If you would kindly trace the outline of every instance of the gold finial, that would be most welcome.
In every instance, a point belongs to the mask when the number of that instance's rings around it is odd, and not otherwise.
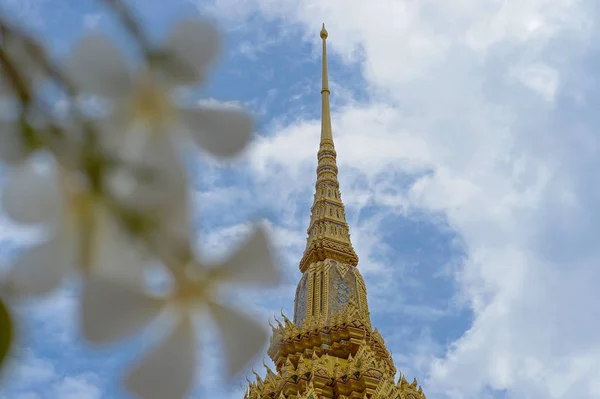
[[[323,22],[322,29],[320,32],[320,37],[323,39],[327,39],[328,35],[328,33],[326,29],[325,28],[324,24]]]
[[[323,24],[320,36],[323,40],[322,67],[322,88],[321,93],[322,95],[326,93],[327,97],[322,97],[322,139],[324,138],[332,140],[331,125],[330,116],[329,101],[328,76],[327,56],[326,47],[326,38],[328,37],[328,33]]]

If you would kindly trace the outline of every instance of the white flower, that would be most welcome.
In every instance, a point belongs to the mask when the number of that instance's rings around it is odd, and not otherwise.
[[[170,334],[152,350],[126,376],[125,384],[130,391],[145,399],[177,399],[185,397],[194,382],[198,351],[195,328],[196,317],[206,310],[215,321],[226,349],[228,373],[231,377],[243,368],[260,349],[268,337],[266,331],[251,318],[238,310],[220,304],[216,298],[216,291],[224,284],[230,283],[257,284],[273,284],[278,282],[279,277],[267,239],[267,233],[259,226],[249,239],[238,251],[219,267],[205,268],[195,263],[190,265],[176,280],[176,285],[171,293],[165,298],[154,297],[140,290],[133,290],[120,284],[99,278],[86,278],[81,311],[82,332],[87,340],[96,343],[106,343],[125,338],[139,330],[165,311],[178,320]]]
[[[124,141],[118,141],[122,155],[129,159],[138,159],[144,155],[145,143],[158,135],[167,135],[179,131],[187,133],[202,147],[215,155],[227,157],[235,155],[244,148],[251,135],[251,120],[247,114],[237,110],[223,109],[185,108],[176,103],[177,89],[182,85],[202,82],[207,68],[218,53],[219,45],[219,34],[209,25],[200,21],[185,21],[176,26],[167,38],[163,47],[152,55],[147,66],[142,67],[137,73],[132,74],[119,52],[106,37],[92,34],[83,39],[73,52],[67,68],[69,75],[82,92],[98,96],[110,102],[110,119],[114,122],[112,128],[116,134],[128,136]]]
[[[79,270],[87,274],[97,274],[137,284],[141,282],[142,264],[141,251],[135,251],[133,243],[100,198],[85,187],[81,186],[75,175],[53,167],[42,169],[30,159],[24,164],[12,170],[2,194],[2,205],[8,216],[18,223],[41,225],[49,231],[50,237],[44,242],[25,251],[13,266],[4,284],[4,288],[9,290],[12,296],[21,297],[43,295],[55,289],[69,273]]]

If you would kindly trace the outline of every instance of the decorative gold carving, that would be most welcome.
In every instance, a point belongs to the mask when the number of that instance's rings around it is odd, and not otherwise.
[[[345,275],[348,270],[348,266],[344,264],[338,264],[338,270],[343,279],[344,276],[345,278]]]

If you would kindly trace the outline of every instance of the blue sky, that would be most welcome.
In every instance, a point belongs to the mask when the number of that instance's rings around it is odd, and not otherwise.
[[[247,231],[249,218],[267,216],[272,226],[285,274],[285,283],[276,290],[239,292],[233,296],[264,320],[281,309],[291,316],[314,186],[320,110],[320,23],[328,26],[334,137],[338,154],[339,176],[353,241],[367,285],[372,318],[393,353],[397,368],[419,379],[431,399],[545,398],[600,398],[600,280],[598,235],[600,198],[599,90],[598,3],[591,0],[462,0],[453,2],[380,0],[370,3],[358,0],[244,0],[169,1],[132,1],[145,26],[158,41],[176,20],[202,14],[222,26],[225,48],[206,86],[193,93],[196,102],[232,102],[253,111],[257,120],[256,137],[251,148],[237,161],[223,166],[199,153],[190,159],[198,246],[207,257],[220,256]],[[119,383],[120,373],[156,338],[147,334],[110,349],[89,349],[79,340],[74,316],[78,286],[70,284],[51,298],[19,307],[20,335],[15,369],[0,390],[1,399],[90,398],[128,398]],[[94,1],[2,0],[0,7],[42,36],[57,59],[67,54],[76,39],[92,28],[108,33],[128,49],[126,36]],[[221,366],[217,340],[208,336],[199,383],[192,397],[233,398],[243,396],[238,383],[226,385],[218,377]],[[5,266],[29,239],[29,233],[0,218],[0,257]]]

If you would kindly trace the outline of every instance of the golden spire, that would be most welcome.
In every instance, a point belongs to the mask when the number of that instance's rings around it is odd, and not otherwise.
[[[355,266],[358,264],[358,258],[351,244],[348,224],[346,222],[344,206],[342,202],[337,175],[338,171],[336,160],[337,155],[334,146],[331,123],[328,78],[328,70],[326,48],[326,40],[329,34],[323,25],[320,35],[323,42],[322,71],[322,120],[320,146],[318,153],[317,177],[316,188],[309,227],[307,231],[308,235],[306,248],[299,268],[303,272],[314,262],[330,259]]]
[[[321,92],[322,100],[322,117],[321,138],[321,142],[325,141],[329,141],[333,144],[330,110],[330,103],[329,99],[330,93],[328,86],[328,71],[326,47],[326,40],[328,36],[328,33],[323,24],[320,36],[322,39],[323,52],[322,59],[322,88]]]
[[[274,372],[263,362],[268,374],[263,379],[252,369],[257,381],[250,384],[245,399],[271,398],[276,399],[296,398],[300,399],[369,398],[398,398],[427,399],[415,379],[411,386],[402,373],[398,382],[394,381],[396,371],[393,360],[380,333],[371,326],[364,280],[356,267],[358,259],[350,241],[349,230],[339,189],[338,172],[331,125],[326,50],[327,31],[323,25],[320,35],[323,41],[322,80],[322,126],[318,156],[317,176],[306,247],[300,265],[302,273],[296,292],[293,324],[281,310],[281,321],[274,315],[276,326],[267,352],[275,366]]]

